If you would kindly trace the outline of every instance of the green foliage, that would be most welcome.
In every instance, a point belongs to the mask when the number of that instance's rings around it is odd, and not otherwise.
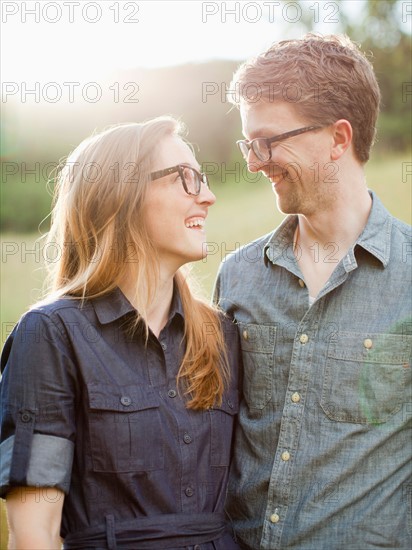
[[[0,184],[0,197],[1,231],[7,231],[30,232],[37,229],[42,220],[46,221],[40,225],[44,231],[48,229],[48,220],[45,220],[49,213],[51,208],[51,197],[46,188],[47,181],[42,177],[38,178],[34,175],[27,175],[26,179],[18,175],[6,177]]]
[[[344,20],[342,30],[355,41],[361,45],[361,49],[367,53],[375,71],[382,95],[381,108],[381,114],[378,123],[378,141],[376,146],[378,150],[406,151],[411,149],[411,130],[412,118],[411,113],[412,91],[412,49],[411,34],[406,34],[402,21],[406,17],[402,12],[404,2],[397,0],[366,0],[362,15],[355,23]],[[410,21],[410,15],[406,18]]]

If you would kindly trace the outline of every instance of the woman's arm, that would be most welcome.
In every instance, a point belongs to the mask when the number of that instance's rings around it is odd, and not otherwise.
[[[18,487],[7,493],[6,504],[9,527],[9,550],[58,550],[63,546],[60,537],[60,528],[64,498],[64,494],[60,489],[25,487]]]

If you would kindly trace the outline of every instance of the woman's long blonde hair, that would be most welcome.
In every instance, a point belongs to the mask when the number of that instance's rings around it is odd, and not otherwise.
[[[146,231],[143,214],[146,194],[155,155],[161,140],[170,135],[182,135],[183,125],[171,117],[160,117],[141,124],[133,123],[114,126],[83,141],[68,158],[56,181],[51,228],[47,237],[47,245],[51,244],[59,250],[59,260],[49,264],[49,297],[56,298],[66,296],[83,300],[90,299],[109,293],[132,273],[135,278],[136,298],[138,313],[136,323],[145,321],[148,306],[156,288],[159,272],[157,255]],[[187,408],[205,409],[221,403],[223,392],[229,377],[224,339],[218,312],[204,301],[194,296],[189,288],[186,274],[182,268],[175,274],[175,281],[181,297],[185,320],[186,351],[178,375],[178,383],[188,397]]]

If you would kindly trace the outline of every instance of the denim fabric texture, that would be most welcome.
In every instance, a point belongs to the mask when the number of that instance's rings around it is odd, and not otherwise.
[[[144,330],[131,330],[136,311],[118,288],[111,294],[85,302],[82,308],[77,300],[63,299],[35,308],[24,315],[7,340],[2,357],[4,372],[1,384],[1,497],[15,485],[44,488],[43,498],[56,499],[55,486],[65,492],[61,533],[69,548],[192,548],[204,550],[238,548],[228,530],[224,510],[234,422],[239,403],[238,384],[239,350],[237,329],[227,318],[223,323],[228,346],[232,377],[221,406],[205,411],[188,411],[176,385],[176,377],[184,352],[184,318],[180,298],[175,290],[168,322],[157,339],[151,331],[146,348]]]
[[[308,292],[294,255],[292,241],[297,222],[297,216],[288,216],[276,230],[233,253],[222,263],[215,288],[215,299],[237,323],[242,346],[244,369],[243,396],[235,438],[235,456],[230,475],[227,511],[232,520],[238,542],[246,549],[361,550],[382,548],[411,549],[411,502],[412,400],[411,396],[412,298],[411,292],[412,254],[411,228],[388,213],[376,195],[370,191],[373,201],[368,221],[361,235],[337,266],[310,308]]]

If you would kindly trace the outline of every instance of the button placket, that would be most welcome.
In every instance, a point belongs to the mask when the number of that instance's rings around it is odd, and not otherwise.
[[[272,513],[270,517],[270,521],[273,523],[278,523],[280,519],[279,515],[276,513]]]
[[[283,453],[282,451],[281,457],[282,461],[286,462],[290,460],[290,453],[288,451],[284,451]]]
[[[288,380],[288,399],[286,400],[281,421],[286,429],[280,431],[276,455],[276,460],[279,466],[273,468],[269,485],[274,489],[269,491],[267,507],[267,521],[264,528],[264,534],[273,542],[280,537],[282,526],[282,518],[287,509],[287,502],[291,491],[290,480],[293,475],[295,461],[293,459],[298,451],[299,436],[302,428],[302,421],[304,409],[300,404],[307,392],[310,379],[309,372],[312,362],[312,355],[316,337],[316,314],[307,312],[305,319],[295,328],[294,342]],[[284,510],[281,514],[279,510]]]

